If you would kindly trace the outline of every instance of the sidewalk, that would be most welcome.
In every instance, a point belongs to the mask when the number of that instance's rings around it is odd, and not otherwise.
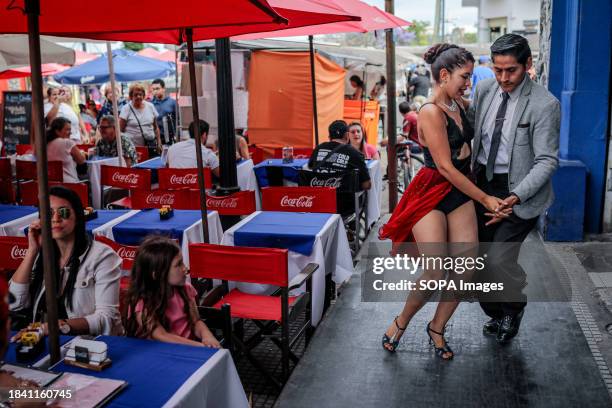
[[[527,306],[519,335],[507,346],[499,346],[494,339],[482,335],[482,325],[487,319],[477,303],[462,303],[447,326],[447,338],[455,353],[455,360],[446,362],[436,357],[428,344],[425,328],[436,305],[430,302],[412,320],[395,354],[388,353],[380,347],[382,334],[402,307],[403,303],[361,303],[361,275],[363,263],[358,264],[356,272],[318,329],[304,356],[293,373],[277,402],[276,407],[430,407],[434,406],[541,407],[608,407],[612,405],[612,376],[608,367],[612,367],[612,338],[605,330],[605,321],[611,317],[592,295],[593,287],[572,246],[546,243],[542,246],[554,263],[561,283],[571,289],[571,302],[530,302]],[[541,254],[527,251],[521,252],[521,261],[527,271],[530,284],[546,286],[550,278],[541,272]],[[541,238],[534,231],[528,239],[537,242]]]

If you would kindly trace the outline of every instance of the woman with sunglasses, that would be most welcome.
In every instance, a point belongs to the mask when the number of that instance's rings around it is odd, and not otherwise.
[[[349,139],[351,146],[357,150],[364,155],[365,159],[369,160],[371,159],[376,160],[380,160],[380,156],[378,150],[373,146],[365,142],[365,131],[362,126],[359,122],[354,122],[349,125]]]
[[[123,333],[119,311],[119,285],[121,260],[111,248],[90,238],[86,231],[83,207],[77,194],[71,190],[60,186],[50,187],[51,229],[56,265],[55,272],[60,333],[65,334],[115,335]],[[12,310],[27,312],[28,321],[42,321],[46,311],[43,275],[43,258],[41,254],[41,230],[40,221],[35,221],[30,224],[28,233],[29,245],[26,256],[10,281],[10,291],[17,300],[11,306]],[[42,326],[47,334],[47,323]]]

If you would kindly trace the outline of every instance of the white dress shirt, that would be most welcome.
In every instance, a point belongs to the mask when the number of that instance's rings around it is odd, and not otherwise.
[[[197,166],[195,144],[195,139],[189,139],[169,146],[167,159],[168,167],[173,168],[196,168]],[[202,153],[203,166],[213,169],[219,167],[219,161],[216,155],[209,149],[204,146],[201,147]]]
[[[513,130],[510,129],[514,114],[525,80],[524,78],[520,85],[510,92],[503,124],[501,138],[495,162],[494,173],[497,174],[508,173],[509,160],[508,147],[508,143],[510,135]],[[491,144],[491,140],[495,126],[495,121],[498,110],[503,100],[503,89],[499,87],[486,114],[483,122],[481,140],[481,148],[478,155],[477,160],[481,165],[486,166],[489,154]]]

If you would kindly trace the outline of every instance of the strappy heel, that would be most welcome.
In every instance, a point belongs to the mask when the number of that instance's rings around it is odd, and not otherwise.
[[[427,325],[426,331],[429,338],[430,343],[433,347],[437,356],[444,360],[449,360],[453,359],[454,355],[453,350],[449,347],[447,342],[444,336],[444,328],[441,333],[434,330],[430,327],[431,321]],[[442,336],[442,340],[444,341],[444,345],[441,347],[437,347],[430,333],[430,332],[438,335]],[[444,355],[450,353],[450,357],[444,357]]]
[[[399,316],[396,316],[394,320],[395,325],[396,329],[395,333],[390,337],[385,333],[382,339],[382,347],[386,350],[390,352],[395,352],[399,344],[399,341],[401,337],[400,332],[403,334],[407,327],[407,325],[403,328],[399,326],[397,320]],[[392,346],[389,348],[385,346]]]

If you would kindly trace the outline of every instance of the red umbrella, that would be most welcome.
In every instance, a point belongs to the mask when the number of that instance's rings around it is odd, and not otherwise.
[[[3,80],[10,79],[27,77],[31,76],[31,71],[30,66],[22,66],[18,67],[12,67],[0,72],[0,79]],[[65,70],[69,68],[69,66],[53,63],[48,63],[46,64],[42,64],[41,69],[43,76],[49,76]]]

